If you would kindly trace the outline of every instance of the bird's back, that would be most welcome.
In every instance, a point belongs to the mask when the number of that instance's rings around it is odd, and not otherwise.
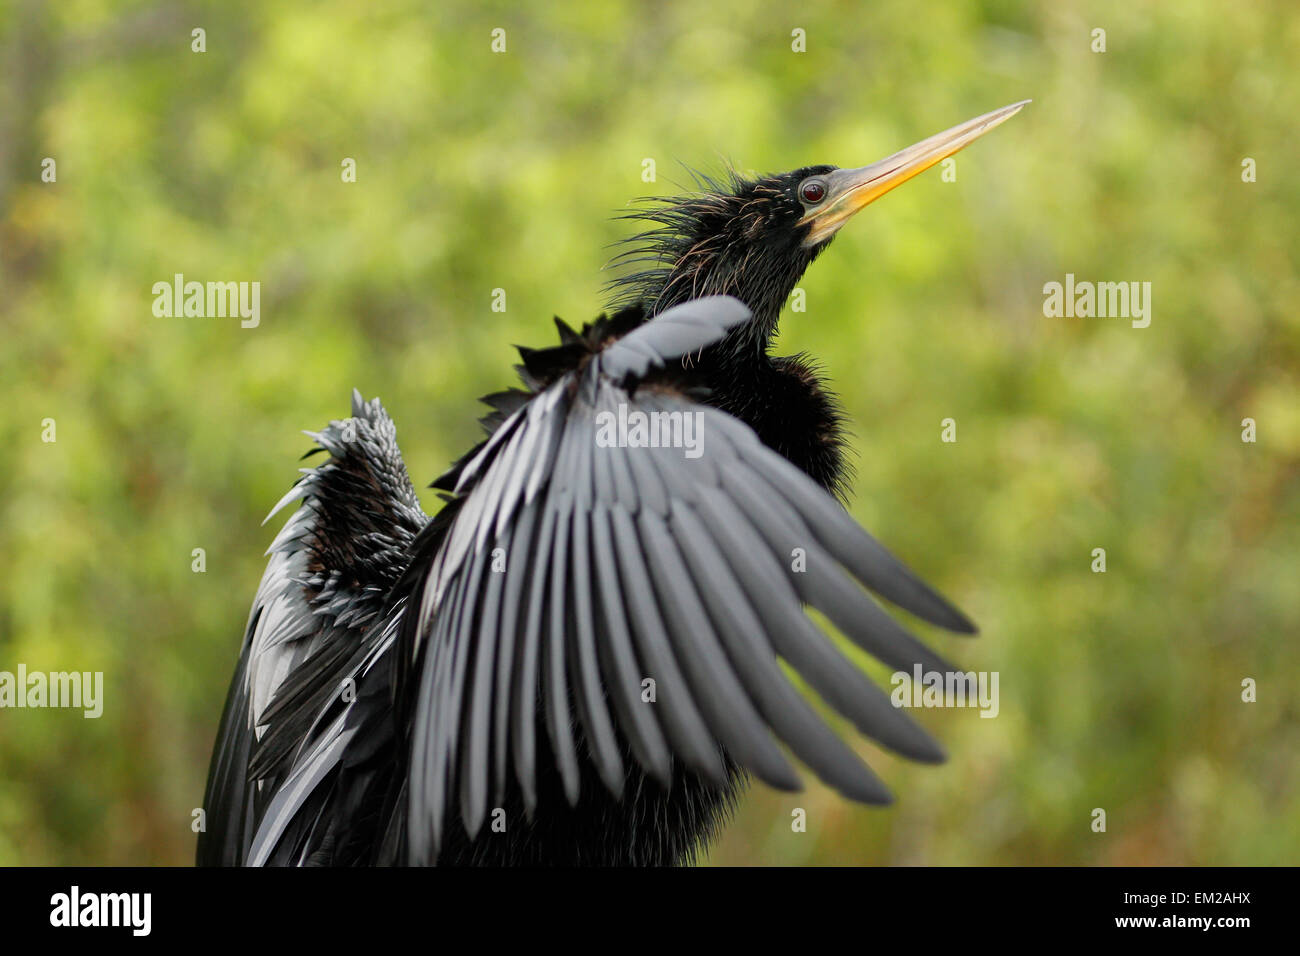
[[[294,502],[302,501],[268,549],[269,561],[253,604],[213,754],[204,803],[206,825],[197,842],[200,865],[242,865],[253,861],[250,848],[260,827],[284,807],[283,794],[306,785],[299,772],[315,747],[341,749],[345,725],[333,723],[345,712],[370,742],[368,760],[356,746],[346,775],[334,769],[313,783],[306,807],[318,810],[314,826],[308,812],[297,812],[282,841],[260,861],[293,863],[359,861],[372,853],[368,808],[388,786],[394,766],[392,714],[385,685],[391,683],[389,661],[374,651],[395,633],[402,609],[389,606],[391,590],[407,564],[409,547],[426,522],[398,450],[393,424],[377,400],[366,403],[354,392],[351,415],[311,435],[328,459],[302,476],[267,518]],[[366,664],[369,680],[356,680]],[[353,728],[345,739],[355,741],[359,732]]]

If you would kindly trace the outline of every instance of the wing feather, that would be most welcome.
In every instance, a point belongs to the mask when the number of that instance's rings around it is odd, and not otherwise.
[[[631,640],[631,629],[624,601],[626,583],[621,579],[615,553],[609,508],[603,504],[597,504],[590,517],[595,562],[599,570],[596,576],[599,602],[602,613],[603,639],[598,644],[606,687],[623,729],[638,760],[663,787],[667,788],[671,783],[672,761],[668,745],[653,712],[640,694],[645,669],[639,663]]]
[[[581,508],[575,504],[569,528],[571,569],[568,579],[568,604],[573,612],[568,644],[571,668],[574,674],[574,690],[580,716],[599,775],[611,793],[621,797],[624,781],[624,768],[605,698],[605,692],[597,657],[597,638],[593,596],[593,581],[605,572],[603,568],[593,572],[590,557],[590,508]],[[588,450],[583,461],[590,463],[589,444],[583,443]]]
[[[709,729],[672,650],[664,622],[650,584],[650,576],[632,517],[624,510],[615,508],[611,513],[616,557],[622,581],[634,640],[645,666],[645,674],[655,681],[656,702],[666,734],[672,743],[674,752],[693,770],[717,786],[722,786],[726,779],[726,772],[714,734]]]
[[[567,631],[571,625],[571,610],[566,604],[569,534],[573,508],[571,497],[567,492],[562,492],[556,506],[554,548],[550,569],[549,599],[546,609],[548,623],[543,661],[543,690],[547,724],[551,745],[558,762],[566,797],[571,806],[576,804],[580,793],[580,770],[572,731],[566,662]]]
[[[450,787],[457,788],[461,822],[472,837],[483,823],[489,795],[500,800],[512,772],[527,814],[535,811],[541,773],[554,773],[570,805],[578,804],[588,773],[617,798],[628,780],[628,759],[665,789],[673,783],[675,762],[718,788],[728,782],[728,759],[778,789],[798,790],[801,781],[781,745],[837,790],[858,801],[881,804],[891,799],[885,785],[821,717],[783,670],[782,661],[862,733],[915,760],[942,760],[938,746],[847,659],[805,611],[816,608],[857,645],[895,669],[949,666],[880,607],[867,589],[922,618],[955,631],[973,631],[969,621],[876,543],[828,493],[766,446],[740,421],[673,388],[671,363],[718,340],[748,314],[733,300],[718,297],[686,303],[626,332],[519,404],[489,440],[460,466],[456,492],[465,500],[423,578],[420,619],[424,664],[414,740],[408,836],[415,859],[437,856]],[[610,448],[596,442],[600,417],[622,413],[698,417],[707,439],[703,456],[689,458],[679,448]],[[549,376],[558,358],[531,352],[534,376]],[[498,547],[507,555],[505,573],[483,571]],[[588,340],[571,332],[563,348],[578,356]],[[794,548],[804,549],[807,568],[789,567]],[[641,699],[647,677],[656,693]],[[537,765],[544,751],[555,766]]]
[[[535,560],[533,564],[527,611],[517,650],[516,678],[511,695],[511,709],[512,749],[517,780],[520,786],[526,811],[531,812],[537,803],[535,722],[540,698],[539,677],[539,663],[542,653],[545,599],[550,573],[556,518],[555,510],[546,508],[541,519]]]

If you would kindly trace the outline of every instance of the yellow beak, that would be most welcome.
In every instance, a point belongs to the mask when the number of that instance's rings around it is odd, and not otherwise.
[[[826,175],[827,196],[800,220],[800,224],[810,224],[810,231],[803,245],[812,246],[830,237],[852,216],[879,197],[955,153],[1013,116],[1031,101],[1025,100],[982,115],[924,140],[878,162],[856,169],[837,169]]]

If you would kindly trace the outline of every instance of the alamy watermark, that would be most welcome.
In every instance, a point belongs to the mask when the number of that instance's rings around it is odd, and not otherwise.
[[[1076,281],[1073,273],[1067,273],[1064,283],[1051,281],[1043,286],[1044,301],[1043,315],[1050,318],[1069,317],[1129,318],[1133,328],[1147,328],[1152,319],[1151,282],[1106,282]]]
[[[152,895],[148,892],[95,893],[82,891],[78,885],[72,885],[68,893],[57,893],[51,896],[50,925],[57,928],[130,928],[134,937],[148,936],[151,932]]]
[[[891,677],[891,701],[896,708],[979,708],[981,718],[993,718],[999,714],[999,672],[924,671],[918,662],[910,674],[905,671],[895,672]]]
[[[215,318],[240,317],[242,328],[256,328],[260,322],[260,281],[210,281],[206,283],[185,280],[183,273],[176,273],[171,282],[161,281],[154,283],[151,290],[154,296],[153,315],[160,318],[183,317]]]
[[[596,413],[596,445],[603,448],[681,448],[685,458],[698,459],[703,454],[703,413],[698,411],[665,411],[647,412],[635,409],[629,410],[626,403],[620,403],[617,413],[607,410]]]
[[[103,672],[52,672],[34,671],[29,673],[25,664],[20,663],[16,672],[0,671],[0,708],[62,708],[82,709],[84,718],[95,719],[103,714]]]

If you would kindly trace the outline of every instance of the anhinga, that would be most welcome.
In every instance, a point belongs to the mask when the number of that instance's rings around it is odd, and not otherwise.
[[[624,258],[650,265],[616,282],[623,309],[575,331],[559,321],[560,345],[521,352],[523,388],[488,395],[487,438],[434,483],[447,503],[431,520],[422,513],[383,407],[354,393],[352,415],[312,435],[328,459],[306,473],[276,508],[302,501],[271,546],[221,723],[209,777],[197,859],[204,864],[667,864],[690,860],[723,822],[748,774],[788,791],[801,783],[780,743],[844,796],[869,804],[889,801],[885,786],[817,715],[778,665],[782,659],[863,733],[911,759],[939,762],[941,750],[844,657],[804,611],[815,607],[855,643],[897,670],[949,668],[885,613],[863,586],[924,620],[958,633],[975,627],[864,533],[834,496],[844,490],[844,442],[838,403],[807,359],[767,354],[781,307],[804,271],[856,211],[1016,114],[1022,103],[986,114],[864,168],[820,166],[711,186],[704,195],[662,202],[639,214],[653,223]],[[600,430],[633,421],[617,441],[600,440]],[[693,427],[698,451],[673,447]]]

